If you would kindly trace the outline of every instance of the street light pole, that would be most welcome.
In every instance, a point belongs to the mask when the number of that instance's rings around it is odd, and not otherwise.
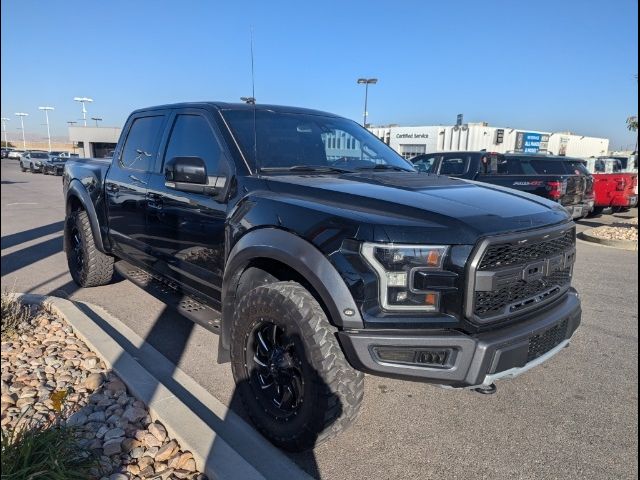
[[[25,131],[24,128],[24,117],[29,115],[28,113],[18,112],[14,114],[19,117],[20,117],[22,134],[23,145],[23,149],[27,150],[26,149]]]
[[[363,125],[366,129],[367,125],[367,120],[368,114],[367,110],[368,102],[368,88],[369,84],[376,84],[378,80],[377,78],[359,78],[357,81],[358,84],[365,84],[365,97],[364,106],[363,121]]]
[[[98,122],[103,120],[101,119],[103,118],[97,117],[91,117],[91,119],[95,121],[96,125],[97,128],[98,126]]]
[[[54,110],[54,107],[46,106],[42,106],[37,108],[45,112],[47,131],[48,145],[48,151],[51,152],[51,143],[50,128],[49,123],[48,112]]]
[[[86,97],[74,97],[74,101],[80,102],[82,105],[82,110],[84,126],[86,127],[87,125],[87,120],[86,116],[87,112],[85,105],[85,103],[89,103],[93,102],[93,99]]]
[[[2,123],[2,127],[4,135],[5,148],[8,148],[7,133],[6,126],[6,122],[10,121],[10,118],[2,117],[1,119]]]

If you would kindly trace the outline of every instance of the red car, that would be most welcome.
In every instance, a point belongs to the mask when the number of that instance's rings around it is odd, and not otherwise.
[[[594,213],[599,214],[606,208],[627,208],[634,207],[638,202],[637,188],[638,182],[637,173],[620,172],[619,160],[600,158],[598,159],[589,159],[586,163],[594,179],[594,190],[595,196]]]

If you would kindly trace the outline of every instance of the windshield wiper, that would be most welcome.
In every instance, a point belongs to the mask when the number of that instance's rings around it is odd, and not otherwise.
[[[349,173],[353,173],[353,170],[338,167],[318,165],[293,165],[295,166],[283,167],[261,167],[259,171],[264,173],[275,172],[326,172]]]
[[[409,172],[413,172],[416,170],[410,170],[402,167],[386,164],[376,164],[375,166],[371,167],[360,167],[355,170],[389,170],[400,171]]]

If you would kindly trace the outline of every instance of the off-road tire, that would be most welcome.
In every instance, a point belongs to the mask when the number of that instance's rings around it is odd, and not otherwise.
[[[68,268],[75,283],[82,287],[94,287],[108,284],[113,279],[114,269],[114,258],[99,251],[96,247],[87,212],[83,210],[77,210],[70,213],[65,221],[64,242],[65,250],[67,257]],[[76,241],[72,236],[77,231],[79,249],[82,254],[79,267],[75,254],[74,246]]]
[[[300,451],[307,450],[341,432],[355,420],[359,412],[364,393],[364,374],[352,368],[345,358],[336,338],[337,329],[331,325],[318,301],[299,283],[288,281],[259,286],[249,291],[237,304],[231,328],[231,352],[232,370],[237,387],[236,392],[240,397],[247,413],[259,430],[277,446],[290,451]],[[247,366],[248,340],[255,327],[265,321],[283,327],[287,335],[297,336],[304,348],[301,363],[305,372],[304,402],[294,418],[276,420],[261,402],[251,385],[251,377]]]

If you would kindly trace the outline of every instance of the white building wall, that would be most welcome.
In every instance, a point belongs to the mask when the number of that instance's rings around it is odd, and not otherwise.
[[[409,157],[409,153],[405,151],[405,146],[412,145],[411,150],[415,150],[417,145],[422,145],[426,153],[441,151],[472,150],[483,150],[504,153],[516,150],[516,144],[519,132],[548,136],[548,142],[547,151],[556,154],[561,154],[563,150],[565,156],[587,157],[607,154],[609,139],[566,134],[489,126],[484,123],[471,123],[460,126],[427,126],[405,127],[376,127],[370,129],[372,133],[380,138],[392,148],[405,157]],[[496,143],[498,129],[503,129],[503,143]]]

